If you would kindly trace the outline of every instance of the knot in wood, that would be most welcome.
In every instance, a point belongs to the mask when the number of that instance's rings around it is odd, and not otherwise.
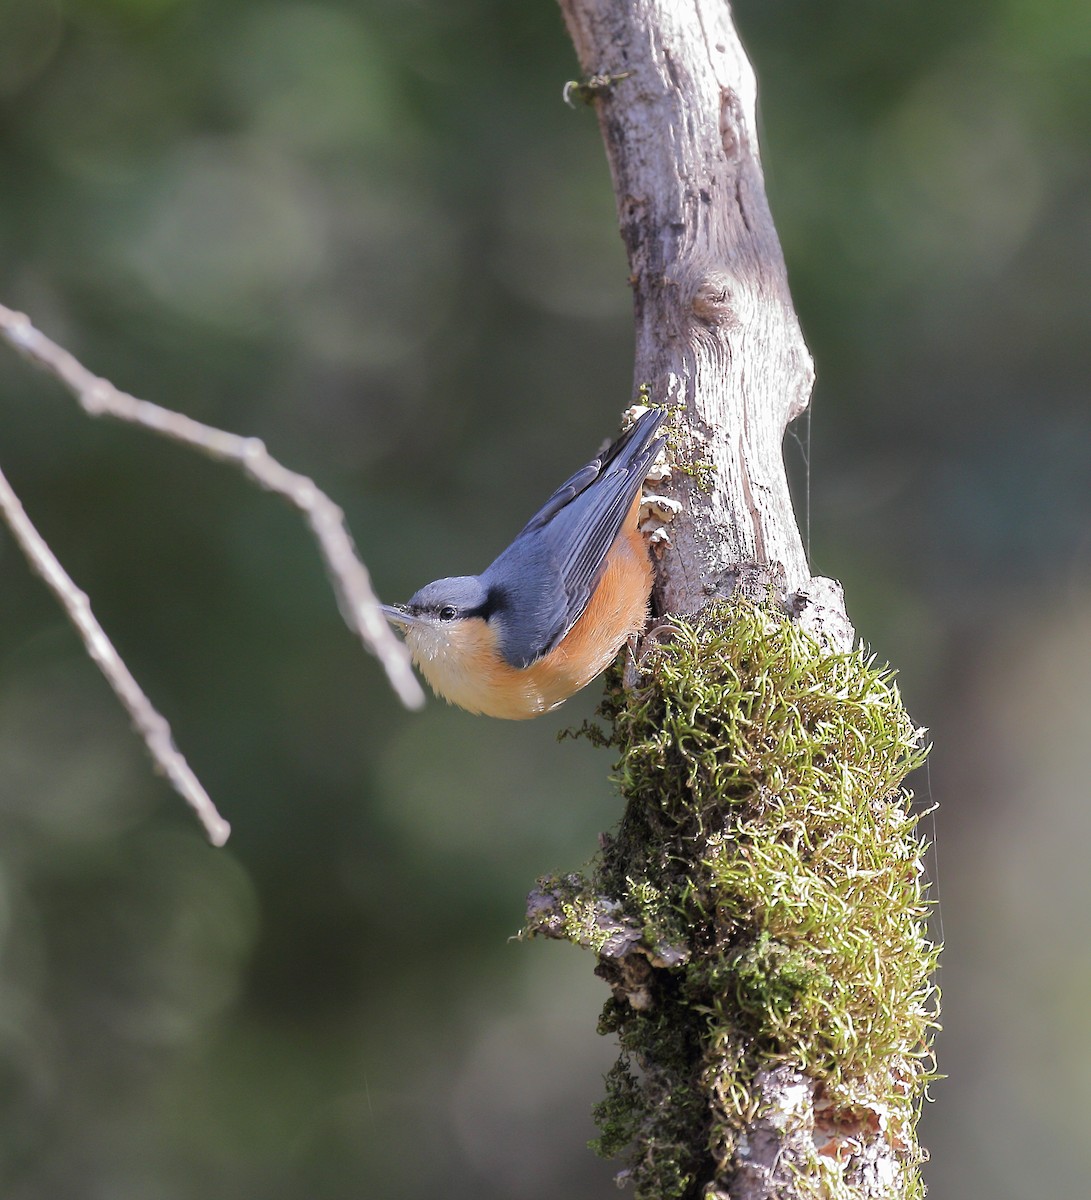
[[[713,272],[704,276],[695,287],[690,305],[693,314],[705,325],[717,327],[737,328],[740,323],[736,311],[730,276],[726,273]]]

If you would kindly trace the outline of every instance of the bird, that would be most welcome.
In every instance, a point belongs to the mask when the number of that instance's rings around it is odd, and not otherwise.
[[[629,638],[643,631],[648,621],[653,568],[647,544],[637,525],[642,487],[664,439],[658,434],[667,410],[649,407],[629,430],[562,484],[526,524],[511,543],[480,575],[439,579],[422,587],[404,605],[382,605],[383,613],[402,633],[411,657],[437,695],[472,713],[513,720],[530,719],[555,708],[605,670]]]

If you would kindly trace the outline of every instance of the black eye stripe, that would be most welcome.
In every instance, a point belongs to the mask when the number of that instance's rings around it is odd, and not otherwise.
[[[458,619],[466,619],[479,618],[487,621],[503,604],[503,594],[496,588],[490,590],[483,603],[473,607],[465,607],[450,603],[417,606],[413,611],[442,622],[448,622]]]

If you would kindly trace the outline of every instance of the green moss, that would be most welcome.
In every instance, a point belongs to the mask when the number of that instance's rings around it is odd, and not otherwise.
[[[715,464],[711,460],[694,458],[687,461],[679,455],[672,462],[672,469],[693,479],[697,490],[704,493],[711,493],[713,486],[713,478],[717,469]]]
[[[634,1200],[679,1200],[688,1195],[703,1170],[710,1120],[697,1075],[705,1024],[692,1009],[664,993],[653,1012],[635,1012],[613,1000],[607,1003],[599,1030],[617,1033],[624,1055],[605,1077],[606,1097],[593,1111],[601,1134],[590,1146],[605,1157],[614,1157],[631,1147],[630,1180],[634,1183]],[[642,1074],[638,1079],[629,1066],[638,1061]]]
[[[734,987],[733,999],[739,1013],[754,1017],[759,1028],[770,1029],[806,1005],[812,997],[827,994],[834,981],[819,964],[814,954],[802,948],[793,948],[762,930],[754,941],[743,944],[735,954],[719,960],[724,968],[721,979],[709,978],[706,984],[720,994],[726,986]]]
[[[675,621],[642,660],[636,689],[626,691],[612,675],[595,737],[620,751],[615,778],[630,803],[588,877],[569,876],[560,934],[600,953],[599,971],[614,989],[601,1028],[618,1035],[622,1054],[598,1111],[600,1153],[628,1152],[635,1200],[699,1197],[706,1183],[728,1181],[739,1135],[757,1109],[752,1085],[757,1070],[784,1063],[814,1078],[831,1109],[850,1115],[859,1096],[881,1103],[886,1135],[907,1161],[894,1199],[924,1194],[912,1159],[913,1125],[931,1071],[930,1040],[935,1024],[935,948],[927,939],[921,841],[901,782],[924,758],[920,732],[905,713],[891,672],[860,651],[841,653],[824,649],[771,605],[714,605],[692,621]],[[817,1155],[806,1171],[817,1196],[838,1196],[837,1168]]]
[[[669,421],[665,428],[666,439],[672,471],[692,478],[698,490],[707,493],[711,491],[716,468],[711,460],[692,458],[688,445],[682,445],[684,422],[681,427],[674,421]],[[640,383],[635,403],[643,406],[662,408],[670,414],[685,414],[685,406],[656,403],[651,398],[649,383]]]

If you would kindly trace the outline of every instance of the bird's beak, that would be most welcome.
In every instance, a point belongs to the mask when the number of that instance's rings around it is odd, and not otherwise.
[[[410,614],[401,606],[384,605],[380,606],[383,613],[391,623],[404,629],[423,623],[420,618]]]

